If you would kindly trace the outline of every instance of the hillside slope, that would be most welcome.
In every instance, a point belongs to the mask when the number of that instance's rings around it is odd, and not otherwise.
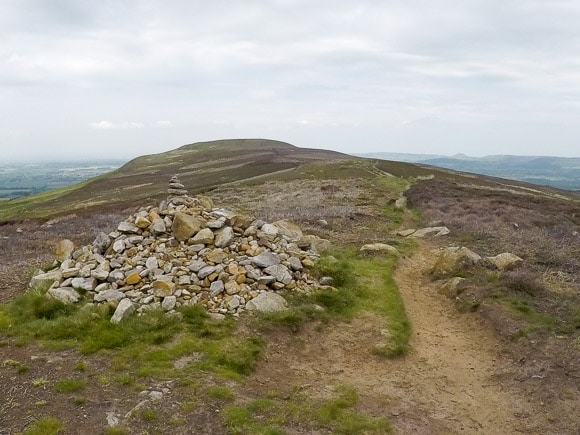
[[[321,150],[305,150],[274,141],[242,140],[192,144],[161,155],[140,157],[115,172],[67,190],[12,203],[23,207],[0,225],[0,344],[3,354],[0,387],[7,399],[0,406],[0,432],[21,433],[42,416],[54,417],[64,428],[64,433],[116,433],[109,426],[118,419],[118,433],[387,433],[390,427],[400,433],[578,433],[577,415],[580,411],[580,251],[580,203],[573,193],[422,165],[356,158]],[[66,339],[79,325],[70,328],[66,312],[34,319],[20,328],[36,337],[17,336],[11,322],[29,312],[17,296],[25,291],[33,268],[52,263],[55,242],[66,237],[79,246],[92,243],[99,231],[110,232],[138,208],[166,198],[167,180],[177,172],[190,193],[204,192],[217,205],[270,223],[285,218],[297,223],[305,233],[329,239],[338,250],[325,260],[356,283],[329,293],[313,305],[288,294],[293,309],[273,323],[243,315],[222,326],[190,316],[190,328],[173,335],[159,326],[158,320],[139,330],[139,342],[126,344],[114,329],[95,330],[89,321],[87,337],[111,340],[104,352],[84,353],[77,347],[84,338]],[[502,271],[484,265],[450,272],[467,280],[467,288],[450,299],[439,292],[442,281],[428,273],[441,247],[465,245],[485,257],[509,250],[525,260],[519,269]],[[447,225],[451,234],[425,241],[403,237],[397,230],[431,225]],[[396,246],[400,255],[360,253],[360,245],[377,242]],[[408,342],[398,358],[386,359],[381,345],[402,336]],[[394,203],[405,196],[410,208],[397,208]],[[163,395],[162,401],[144,400],[152,392]],[[349,316],[333,315],[330,306],[340,313],[353,308]],[[225,363],[240,372],[221,373]]]
[[[115,171],[73,186],[13,200],[0,204],[0,220],[46,217],[68,213],[90,211],[95,209],[110,210],[158,201],[165,196],[166,182],[172,175],[179,174],[182,181],[188,185],[191,193],[200,193],[213,187],[249,178],[293,169],[312,161],[333,161],[351,157],[332,151],[299,148],[284,142],[261,139],[233,139],[189,144],[168,152],[138,157]]]

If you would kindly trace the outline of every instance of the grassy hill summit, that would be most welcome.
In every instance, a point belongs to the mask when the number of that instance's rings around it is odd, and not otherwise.
[[[180,178],[189,186],[192,193],[202,192],[217,186],[251,178],[291,170],[312,161],[330,161],[344,159],[350,157],[333,151],[302,149],[284,142],[262,139],[233,139],[196,143],[184,146],[168,152],[135,158],[117,170],[112,172],[66,188],[53,190],[31,197],[19,198],[2,204],[0,208],[0,220],[15,218],[48,216],[75,211],[91,210],[97,207],[109,210],[116,207],[140,205],[145,201],[160,200],[164,194],[164,184],[173,174],[180,174]]]
[[[580,402],[580,198],[573,192],[418,164],[354,157],[331,151],[300,148],[283,142],[260,139],[236,139],[189,144],[162,154],[138,157],[117,170],[70,187],[0,203],[0,387],[6,399],[0,405],[0,433],[199,433],[232,434],[277,433],[577,433]],[[284,298],[287,308],[275,313],[249,314],[244,307],[250,298],[267,291]],[[309,240],[329,241],[314,254],[301,254],[304,239],[275,236],[282,222],[291,222]],[[120,320],[114,313],[130,300],[139,304],[136,313]],[[281,264],[261,268],[257,257],[266,251]],[[72,305],[46,296],[65,292],[78,300]],[[55,260],[55,249],[66,238],[67,259]],[[191,193],[171,206],[167,193]],[[196,221],[188,231],[178,231],[176,222]],[[58,275],[58,287],[37,278]],[[316,281],[321,285],[305,293],[297,290]],[[96,240],[107,241],[96,252]]]

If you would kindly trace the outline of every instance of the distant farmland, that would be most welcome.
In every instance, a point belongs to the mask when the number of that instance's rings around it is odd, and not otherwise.
[[[72,185],[93,177],[115,170],[125,162],[119,161],[101,161],[97,162],[58,162],[27,164],[0,164],[0,200],[6,200]]]

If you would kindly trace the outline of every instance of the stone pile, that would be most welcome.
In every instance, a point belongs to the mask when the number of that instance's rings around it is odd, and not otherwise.
[[[177,177],[172,177],[169,184],[169,198],[157,207],[142,208],[119,224],[115,232],[98,234],[93,244],[76,249],[69,241],[61,241],[57,247],[59,266],[51,271],[36,275],[31,282],[31,286],[41,281],[52,281],[48,295],[67,303],[77,303],[82,296],[92,304],[110,303],[118,307],[112,321],[119,321],[126,315],[157,307],[171,313],[184,304],[201,304],[211,312],[237,314],[256,305],[248,303],[262,294],[284,290],[309,292],[320,284],[307,272],[318,259],[317,249],[324,248],[327,242],[314,236],[304,236],[300,228],[288,221],[269,223],[213,206],[208,197],[191,197]]]

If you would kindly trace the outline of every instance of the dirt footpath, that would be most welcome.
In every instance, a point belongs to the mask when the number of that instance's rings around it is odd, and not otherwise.
[[[396,277],[413,329],[410,352],[406,357],[392,361],[383,359],[372,354],[370,349],[382,339],[384,320],[373,314],[363,314],[350,323],[318,330],[314,326],[297,336],[282,335],[270,341],[265,360],[246,384],[247,391],[258,393],[275,388],[280,389],[301,387],[313,397],[321,397],[336,384],[345,384],[354,387],[360,394],[360,410],[375,416],[387,416],[392,422],[396,433],[432,434],[469,433],[488,434],[551,433],[549,424],[544,418],[539,404],[515,391],[504,388],[493,376],[504,371],[512,363],[501,355],[501,344],[492,334],[486,331],[473,314],[458,314],[451,302],[439,294],[423,273],[429,266],[429,248],[423,245],[412,258],[401,261],[396,272]]]

